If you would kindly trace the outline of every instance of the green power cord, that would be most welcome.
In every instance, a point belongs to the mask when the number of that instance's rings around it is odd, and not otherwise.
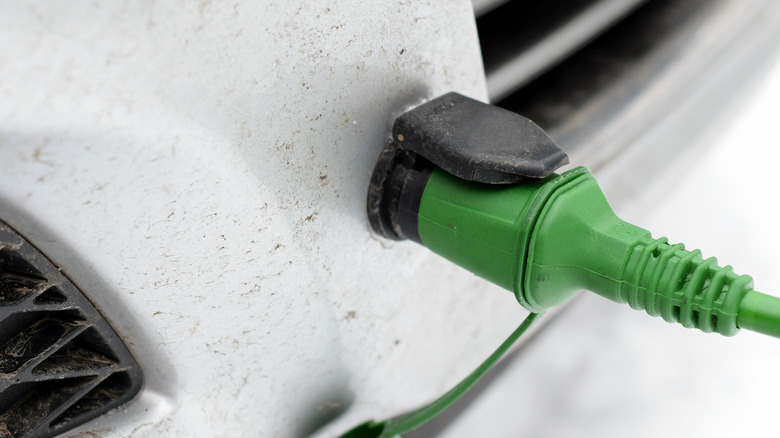
[[[456,401],[478,382],[482,376],[489,371],[508,350],[532,325],[540,314],[531,313],[511,335],[480,365],[457,385],[449,391],[429,404],[399,418],[380,421],[369,421],[359,425],[339,437],[342,438],[393,438],[411,431],[426,423],[443,411]]]
[[[552,172],[568,161],[566,155],[539,126],[517,114],[451,92],[410,110],[396,119],[391,140],[386,144],[373,171],[368,194],[368,217],[374,231],[388,238],[413,240],[481,277],[514,292],[519,302],[534,314],[479,369],[440,399],[402,419],[363,423],[343,438],[386,438],[409,431],[441,412],[490,368],[540,311],[562,304],[583,288],[685,327],[732,336],[743,328],[780,338],[780,299],[754,291],[752,277],[735,274],[730,266],[719,267],[715,258],[703,259],[699,250],[687,251],[682,244],[669,244],[666,238],[654,239],[648,231],[617,218],[592,174],[582,166],[559,175]]]
[[[653,239],[648,231],[619,219],[612,211],[592,174],[586,168],[580,167],[559,175],[517,185],[490,185],[464,181],[438,169],[434,170],[426,185],[419,205],[418,226],[420,239],[426,247],[484,278],[514,292],[519,302],[530,311],[538,312],[563,303],[580,290],[587,289],[619,303],[627,303],[633,308],[684,326],[731,336],[744,328],[780,338],[780,299],[754,291],[752,277],[734,274],[730,266],[719,267],[714,258],[703,259],[699,251],[687,251],[682,244],[670,245],[665,238]]]

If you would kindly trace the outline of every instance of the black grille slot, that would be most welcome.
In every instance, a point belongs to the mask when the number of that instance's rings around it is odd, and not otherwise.
[[[544,129],[569,154],[571,161],[597,170],[619,155],[640,136],[645,134],[700,89],[716,68],[737,70],[739,64],[730,60],[736,55],[750,56],[759,67],[763,47],[752,49],[749,44],[770,30],[772,21],[763,17],[776,15],[777,3],[770,1],[746,2],[723,0],[668,0],[636,1],[532,2],[512,0],[477,19],[486,70],[488,87],[493,103],[528,117]],[[574,23],[589,21],[582,17],[610,4],[613,9],[621,4],[625,10],[620,13],[601,14],[605,19],[584,27],[583,39],[561,38]],[[679,129],[674,139],[680,139],[679,147],[687,147],[683,129]],[[511,64],[534,65],[532,69],[509,70]],[[513,73],[506,77],[507,86],[501,85],[503,72]],[[695,132],[697,119],[685,125]],[[552,47],[550,41],[559,41],[563,45]]]
[[[505,2],[475,2],[475,10],[487,9],[482,3],[500,4],[477,19],[477,23],[491,101],[497,102],[561,61],[620,20],[644,0],[586,0],[573,2],[568,0],[555,0],[541,1],[514,0]]]
[[[717,2],[699,2],[695,0],[661,0],[650,2],[578,52],[569,57],[563,62],[500,103],[504,107],[520,112],[548,129],[554,131],[567,123],[590,104],[612,94],[621,93],[614,100],[630,101],[632,97],[649,86],[674,59],[674,51],[687,42],[686,37],[696,29],[696,25],[714,6]],[[610,117],[610,112],[605,110],[600,113]]]
[[[141,373],[138,364],[107,322],[75,286],[47,259],[30,244],[0,221],[0,437],[49,437],[62,433],[96,417],[130,400],[141,388]]]

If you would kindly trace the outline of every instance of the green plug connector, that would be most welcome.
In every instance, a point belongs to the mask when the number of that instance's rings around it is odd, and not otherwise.
[[[552,172],[568,160],[564,152],[534,123],[516,114],[451,93],[406,112],[395,121],[392,140],[385,147],[373,172],[367,208],[373,229],[388,238],[414,240],[472,272],[514,292],[520,304],[535,313],[563,303],[580,290],[587,289],[612,300],[690,328],[732,336],[742,328],[780,337],[780,299],[754,291],[752,278],[735,274],[729,266],[719,267],[714,258],[703,259],[699,251],[687,251],[682,244],[670,245],[665,238],[655,239],[645,230],[621,220],[613,213],[591,172],[582,167],[557,175]]]
[[[584,288],[612,300],[686,327],[731,336],[743,328],[780,338],[780,299],[754,291],[752,277],[735,274],[730,266],[719,267],[715,258],[703,259],[699,250],[687,251],[682,244],[669,244],[666,238],[654,239],[648,231],[617,218],[591,172],[582,166],[558,175],[552,172],[569,161],[565,153],[536,125],[521,116],[451,92],[415,108],[395,119],[392,137],[384,147],[373,171],[368,193],[367,212],[373,230],[387,238],[397,240],[410,239],[482,277],[513,292],[521,304],[533,313],[487,360],[457,386],[433,402],[405,416],[394,419],[366,422],[345,433],[341,438],[391,438],[417,428],[445,409],[486,373],[544,310],[563,303]]]
[[[418,229],[421,242],[431,250],[486,279],[514,292],[519,302],[531,311],[538,312],[565,302],[580,290],[586,289],[619,303],[627,303],[633,308],[689,328],[731,336],[742,328],[780,337],[780,299],[754,291],[752,277],[734,274],[730,266],[719,267],[714,258],[703,259],[699,250],[689,251],[680,244],[670,245],[665,238],[653,239],[648,231],[619,219],[609,206],[593,175],[585,168],[580,167],[562,174],[523,184],[505,186],[474,183],[457,178],[438,169],[431,174],[420,200],[418,215]]]

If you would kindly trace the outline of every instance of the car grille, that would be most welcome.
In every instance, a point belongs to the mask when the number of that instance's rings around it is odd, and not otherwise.
[[[131,399],[141,388],[141,373],[138,364],[107,322],[68,278],[30,244],[0,221],[0,437],[49,437],[73,428],[110,410]]]

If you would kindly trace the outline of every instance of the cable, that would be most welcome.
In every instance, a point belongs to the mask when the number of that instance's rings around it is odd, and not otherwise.
[[[462,396],[482,378],[523,334],[533,325],[539,314],[531,312],[515,331],[481,364],[470,374],[449,391],[434,401],[402,417],[377,422],[372,420],[361,424],[341,435],[340,438],[393,438],[412,431],[426,423],[445,410]]]
[[[515,293],[520,304],[536,313],[563,303],[582,288],[688,328],[730,336],[745,328],[780,338],[780,299],[754,291],[751,277],[735,274],[730,266],[720,267],[714,258],[703,259],[699,250],[689,251],[681,244],[670,245],[665,238],[654,239],[648,231],[619,219],[613,212],[591,172],[581,166],[559,175],[553,172],[569,158],[541,128],[522,116],[451,92],[412,109],[395,119],[391,138],[380,155],[372,175],[368,199],[368,215],[374,231],[395,240],[410,239],[482,277]]]
[[[699,250],[687,251],[682,244],[670,245],[665,238],[653,239],[648,231],[619,219],[610,208],[594,177],[587,169],[580,167],[559,175],[518,185],[498,186],[468,182],[436,169],[429,179],[421,199],[418,214],[419,235],[423,245],[475,273],[514,292],[519,302],[532,311],[541,311],[563,303],[580,290],[587,289],[605,297],[689,328],[731,336],[743,328],[780,337],[780,299],[754,291],[752,278],[734,273],[730,266],[720,267],[714,258],[703,259]]]
[[[389,438],[415,429],[438,414],[469,389],[532,323],[536,314],[563,303],[584,289],[685,327],[732,336],[742,328],[780,338],[780,299],[754,290],[752,277],[735,274],[730,266],[720,267],[715,258],[704,259],[699,250],[686,250],[683,244],[670,244],[666,238],[653,238],[650,232],[617,218],[591,172],[582,166],[557,175],[553,171],[569,161],[566,155],[541,128],[522,116],[451,92],[402,114],[395,120],[392,136],[383,149],[373,171],[368,192],[367,211],[373,231],[389,239],[415,241],[477,275],[514,292],[519,303],[533,313],[480,367],[453,389],[429,405],[397,419],[363,423],[345,434],[341,438]]]

